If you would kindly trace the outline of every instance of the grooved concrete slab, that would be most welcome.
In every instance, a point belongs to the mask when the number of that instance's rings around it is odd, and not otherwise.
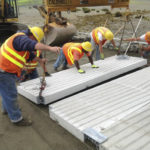
[[[130,57],[126,59],[116,59],[119,57],[115,56],[113,56],[102,60],[97,61],[94,63],[100,67],[96,69],[91,68],[91,64],[86,64],[81,66],[81,68],[85,70],[87,72],[84,74],[79,74],[76,69],[77,68],[72,68],[67,70],[52,74],[52,77],[46,77],[46,81],[47,85],[45,89],[42,94],[42,95],[44,99],[43,102],[39,101],[39,96],[40,78],[36,79],[25,82],[18,86],[18,93],[24,96],[30,100],[38,104],[39,103],[47,104],[55,101],[64,97],[72,94],[81,90],[82,90],[106,80],[135,69],[144,65],[147,63],[147,60],[140,58],[134,57]]]
[[[91,137],[100,133],[106,140],[102,143],[98,145],[100,150],[106,149],[105,150],[150,150],[150,87],[150,67],[146,68],[135,72],[125,76],[104,84],[83,92],[70,97],[63,100],[50,105],[49,106],[50,117],[58,122],[62,126],[82,141],[85,141],[85,130],[89,129],[94,132]]]

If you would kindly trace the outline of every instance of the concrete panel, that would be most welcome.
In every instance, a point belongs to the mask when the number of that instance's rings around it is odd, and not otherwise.
[[[92,141],[93,142],[98,145],[100,150],[149,150],[150,148],[150,92],[149,94],[150,86],[150,67],[135,72],[120,78],[114,80],[86,91],[80,93],[50,105],[49,106],[50,117],[58,122],[58,123],[75,136],[82,141],[85,141],[85,131],[90,130]],[[99,143],[102,139],[104,139],[103,143]],[[100,139],[98,140],[98,136]]]
[[[142,66],[146,64],[147,62],[146,60],[141,58],[135,57],[130,57],[126,59],[116,59],[119,57],[115,56],[113,56],[102,60],[97,61],[94,63],[100,67],[96,69],[91,68],[91,64],[86,64],[81,66],[81,68],[85,70],[87,72],[84,74],[79,74],[76,69],[77,68],[73,68],[56,73],[52,74],[52,77],[46,77],[46,81],[47,85],[45,89],[42,94],[44,100],[42,101],[39,100],[40,78],[36,79],[25,82],[18,86],[18,93],[24,96],[30,100],[38,104],[40,103],[47,104],[55,101],[64,97],[72,94],[89,87],[102,82],[109,79],[137,68]]]

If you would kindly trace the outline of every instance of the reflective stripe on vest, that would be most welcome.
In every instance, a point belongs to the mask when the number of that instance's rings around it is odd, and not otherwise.
[[[24,56],[20,56],[20,55],[10,48],[9,48],[7,44],[8,43],[8,39],[2,46],[2,47],[1,51],[3,56],[11,62],[21,68],[23,68],[24,64],[26,61],[25,56],[26,58],[27,52],[25,52]],[[18,61],[13,58],[9,55],[8,56],[7,52],[14,56],[22,62],[20,62]]]
[[[32,61],[28,63],[25,63],[26,66],[24,67],[27,69],[33,69],[37,67],[38,63],[37,61],[33,62]],[[36,52],[36,57],[39,57],[40,55],[40,51],[38,49]]]
[[[98,28],[96,28],[94,32],[93,36],[96,41],[95,41],[98,45],[99,41],[98,32],[100,32],[105,39],[104,33],[105,35],[105,33],[108,29],[101,27]]]
[[[145,41],[149,44],[150,44],[150,40],[149,42],[146,37],[145,35]]]
[[[72,64],[74,64],[74,59],[72,53],[72,49],[75,50],[76,50],[81,53],[82,53],[81,49],[80,49],[76,47],[71,47],[70,49],[69,47],[68,53],[68,57],[69,57]]]

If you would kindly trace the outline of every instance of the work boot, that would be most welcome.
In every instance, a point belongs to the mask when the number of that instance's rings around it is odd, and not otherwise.
[[[24,118],[20,121],[15,123],[12,123],[17,126],[31,126],[32,124],[32,123],[31,119],[28,119]]]
[[[63,70],[69,69],[68,66],[63,66],[62,69]]]
[[[54,68],[54,71],[57,72],[58,72],[58,70],[55,66]]]
[[[45,76],[50,76],[52,75],[47,72],[45,72]]]

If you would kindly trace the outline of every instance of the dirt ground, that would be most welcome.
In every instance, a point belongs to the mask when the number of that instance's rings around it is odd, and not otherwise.
[[[124,8],[116,8],[112,10],[110,9],[112,8],[104,6],[102,7],[88,7],[92,10],[91,11],[90,13],[83,13],[82,8],[78,8],[78,11],[74,12],[62,12],[62,16],[65,16],[68,20],[71,23],[75,25],[77,29],[77,33],[76,34],[73,38],[73,40],[82,41],[89,40],[89,36],[92,29],[98,26],[103,26],[105,23],[107,27],[112,30],[114,34],[117,33],[118,29],[122,27],[124,25],[125,15],[124,15],[127,10]],[[150,2],[146,0],[141,1],[137,0],[132,0],[130,6],[131,18],[130,16],[131,22],[127,22],[124,35],[123,37],[125,38],[129,37],[133,37],[132,36],[134,32],[131,23],[134,25],[134,31],[139,21],[141,15],[143,15],[143,18],[141,23],[140,24],[139,28],[136,33],[136,36],[139,36],[143,34],[147,31],[149,31],[150,21],[150,12],[147,6]],[[25,24],[29,26],[43,26],[44,24],[44,18],[41,17],[39,11],[31,7],[20,7],[19,10],[20,14],[19,15],[19,22],[23,24]],[[46,52],[46,56],[48,60],[47,67],[49,71],[49,72],[54,73],[53,67],[53,63],[54,63],[57,57],[56,53]],[[111,56],[116,54],[116,52],[108,48],[105,48],[104,51],[105,57]],[[123,52],[126,48],[128,44],[127,42],[122,42],[122,46],[121,49]],[[115,38],[117,38],[121,39],[122,34],[122,30],[115,35]],[[82,58],[84,59],[80,60],[80,64],[88,63],[87,62],[87,58]],[[122,13],[122,17],[115,17],[116,12],[118,12]],[[117,46],[121,45],[119,40],[115,41]],[[102,10],[106,9],[112,14],[107,14],[106,12]],[[129,54],[131,55],[135,55],[140,56],[140,54],[135,54],[130,53],[130,48],[129,50]],[[41,72],[41,68],[39,68],[40,74]],[[61,70],[61,68],[58,69]]]
[[[48,110],[48,106],[36,105],[20,95],[19,95],[18,99],[22,111],[24,116],[28,116],[31,117],[34,123],[31,127],[16,127],[11,124],[7,116],[0,114],[0,150],[59,150],[91,150],[92,148],[85,144],[81,142],[64,129],[57,124],[57,123],[50,119]],[[93,28],[98,27],[96,26],[104,25],[106,18],[109,18],[107,25],[114,33],[123,25],[123,21],[124,17],[113,17],[109,15],[105,15],[105,12],[101,11],[103,7],[96,7],[100,12],[93,11],[88,14],[83,13],[82,11],[66,13],[66,12],[63,13],[70,21],[72,23],[76,26],[78,31],[89,34]],[[132,15],[132,20],[135,27],[140,18],[135,18],[141,14],[145,14],[145,17],[142,22],[137,33],[137,37],[138,36],[144,33],[149,30],[150,25],[148,8],[147,6],[150,2],[146,1],[142,1],[142,6],[139,0],[138,3],[132,3],[131,10],[137,12],[133,17]],[[44,19],[42,18],[37,10],[31,7],[20,7],[19,10],[20,14],[19,15],[19,22],[31,26],[42,26],[44,23]],[[54,53],[48,52],[46,56],[48,60],[47,67],[48,71],[54,75],[53,64],[58,56]],[[116,54],[114,50],[105,49],[104,51],[105,57],[111,56]],[[128,24],[127,29],[125,35],[127,37],[132,36],[133,32],[130,24]],[[89,62],[85,56],[79,63],[82,64]],[[121,9],[116,9],[110,12],[114,13],[117,11],[124,11],[124,9],[120,10]],[[38,66],[39,74],[42,74],[42,70]],[[121,37],[121,34],[118,34],[117,37]]]

